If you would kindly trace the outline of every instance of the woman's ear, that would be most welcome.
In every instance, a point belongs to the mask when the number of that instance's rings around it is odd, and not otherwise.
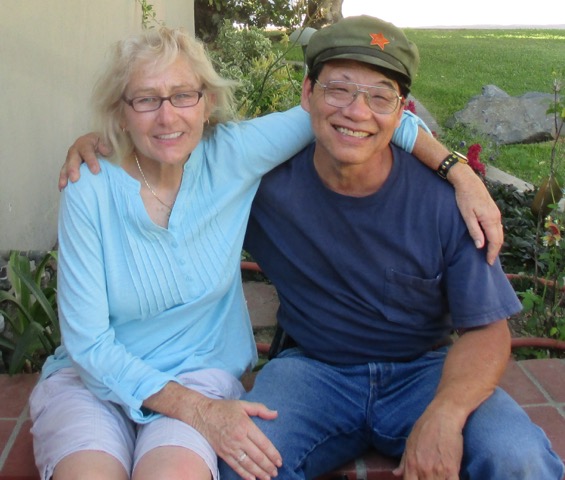
[[[122,108],[117,114],[117,118],[119,127],[122,133],[128,132],[127,131],[127,121],[124,109]]]
[[[205,103],[204,116],[205,120],[204,123],[209,122],[209,118],[216,104],[216,96],[215,94],[206,92],[204,97]]]

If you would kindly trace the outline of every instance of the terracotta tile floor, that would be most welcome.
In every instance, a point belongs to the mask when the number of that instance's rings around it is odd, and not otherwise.
[[[0,480],[11,480],[38,479],[38,474],[34,464],[30,429],[30,423],[27,405],[29,395],[38,378],[36,374],[22,374],[11,377],[2,373],[0,377]]]
[[[511,363],[502,381],[502,386],[522,405],[533,420],[544,429],[551,439],[556,452],[565,459],[565,360],[546,359],[544,360],[529,360]],[[11,377],[7,375],[0,375],[0,480],[36,480],[38,476],[33,461],[31,437],[29,432],[30,424],[27,406],[28,397],[37,379],[37,375],[22,374]],[[364,461],[345,467],[342,473],[347,473],[350,480],[362,478],[383,480],[393,478],[390,473],[390,464],[384,459],[373,456]],[[366,470],[366,475],[359,472]]]

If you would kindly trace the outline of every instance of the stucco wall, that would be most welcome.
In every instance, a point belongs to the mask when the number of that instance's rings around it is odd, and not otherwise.
[[[26,250],[43,250],[52,248],[56,242],[56,227],[59,196],[57,185],[59,170],[66,156],[67,149],[77,136],[88,131],[89,121],[88,105],[94,77],[110,44],[128,34],[141,31],[141,8],[136,0],[0,0],[0,124],[0,252],[11,249]],[[157,19],[170,26],[182,26],[193,31],[193,0],[150,0],[156,11]]]

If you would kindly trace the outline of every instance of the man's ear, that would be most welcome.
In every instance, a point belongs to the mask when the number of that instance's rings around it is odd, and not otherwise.
[[[301,106],[306,112],[310,113],[310,98],[312,94],[312,82],[308,76],[306,76],[303,81],[302,87],[301,100]]]
[[[404,111],[405,103],[406,102],[404,98],[403,97],[403,102],[402,100],[399,106],[398,111],[399,112],[396,112],[397,119],[396,120],[396,124],[395,128],[397,128],[400,126],[402,119]]]

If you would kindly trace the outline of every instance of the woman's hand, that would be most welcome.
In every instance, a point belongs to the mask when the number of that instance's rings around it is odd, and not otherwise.
[[[209,398],[176,382],[169,382],[163,389],[145,400],[142,405],[152,410],[182,421],[196,429],[206,438],[216,453],[242,478],[253,480],[257,479],[268,480],[277,475],[277,468],[282,465],[281,456],[272,443],[253,422],[250,417],[255,416],[268,420],[276,418],[277,412],[269,409],[262,404],[235,400],[219,400]]]
[[[489,264],[493,264],[502,246],[504,238],[500,212],[483,182],[469,166],[458,163],[448,170],[447,179],[455,188],[457,203],[470,234],[477,248],[483,248],[488,241],[486,259]],[[432,136],[420,129],[412,153],[432,170],[436,171],[449,152],[446,147],[441,144]]]
[[[501,214],[497,206],[483,182],[473,170],[466,165],[456,165],[448,172],[448,178],[455,188],[456,198],[460,211],[477,248],[482,248],[485,244],[485,236],[487,241],[487,262],[492,265],[495,261],[502,246],[504,239],[503,227],[501,221]]]
[[[277,475],[277,468],[283,464],[280,454],[269,440],[253,422],[250,417],[257,416],[267,420],[276,418],[277,412],[270,410],[263,404],[232,400],[216,400],[208,399],[197,407],[197,417],[193,426],[206,437],[218,455],[241,477],[252,479],[258,478],[267,480]]]

